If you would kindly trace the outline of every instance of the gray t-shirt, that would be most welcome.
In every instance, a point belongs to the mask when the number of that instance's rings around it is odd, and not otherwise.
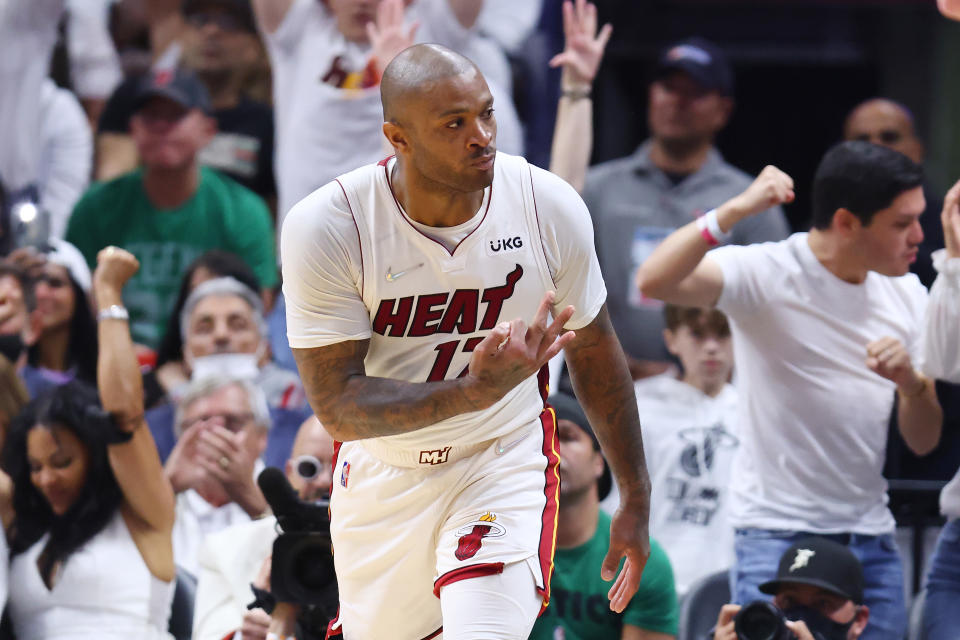
[[[743,191],[754,180],[751,176],[726,163],[716,150],[712,149],[700,170],[676,184],[650,161],[651,141],[646,141],[633,155],[598,165],[588,172],[584,197],[594,223],[597,253],[608,292],[607,304],[614,327],[627,354],[637,359],[666,360],[670,358],[662,339],[662,302],[641,297],[634,283],[637,269],[665,237],[678,228]],[[780,240],[788,236],[789,229],[781,207],[775,207],[756,216],[743,220],[734,228],[730,244],[744,244]]]

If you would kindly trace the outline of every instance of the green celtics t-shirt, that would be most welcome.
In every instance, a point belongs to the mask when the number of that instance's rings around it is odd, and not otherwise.
[[[168,316],[172,310],[182,277],[190,263],[207,250],[220,249],[235,253],[253,269],[263,287],[272,287],[278,283],[273,226],[269,211],[261,198],[241,185],[211,169],[201,168],[199,186],[194,196],[178,208],[163,210],[155,208],[148,199],[143,186],[143,171],[138,169],[107,182],[92,186],[76,205],[68,224],[66,238],[82,252],[91,269],[95,268],[97,251],[111,244],[132,252],[140,262],[140,269],[124,289],[124,303],[130,313],[131,331],[135,341],[156,348],[162,339]]]
[[[530,636],[530,640],[619,640],[623,624],[633,625],[649,631],[676,635],[678,624],[678,604],[672,571],[667,555],[656,541],[651,539],[651,553],[645,568],[638,590],[622,614],[610,611],[607,594],[613,583],[602,581],[600,571],[609,543],[610,515],[600,511],[596,534],[586,544],[570,549],[557,549],[555,557],[555,569],[552,580],[550,605],[536,623]]]

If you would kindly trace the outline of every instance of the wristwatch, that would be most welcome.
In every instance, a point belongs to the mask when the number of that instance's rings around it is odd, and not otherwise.
[[[112,305],[107,308],[100,310],[97,315],[97,322],[109,319],[114,319],[128,321],[129,319],[129,315],[128,311],[125,307],[118,305]]]

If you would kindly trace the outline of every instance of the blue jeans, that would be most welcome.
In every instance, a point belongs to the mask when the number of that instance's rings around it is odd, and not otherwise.
[[[923,626],[926,640],[956,640],[960,631],[960,519],[955,519],[948,522],[941,532],[929,568],[926,587],[927,593],[923,611]]]
[[[893,534],[874,536],[855,534],[827,534],[821,536],[846,545],[860,561],[863,567],[865,581],[864,602],[869,608],[869,621],[861,639],[866,640],[903,640],[907,627],[907,614],[904,596],[904,580],[902,563]],[[815,534],[792,531],[779,531],[756,529],[737,529],[735,539],[736,562],[731,571],[731,592],[736,603],[744,604],[753,600],[771,598],[759,591],[759,585],[776,577],[780,557],[795,542]]]

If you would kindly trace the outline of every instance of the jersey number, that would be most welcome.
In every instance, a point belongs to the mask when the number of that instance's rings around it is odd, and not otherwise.
[[[474,349],[483,339],[482,337],[473,337],[465,340],[457,340],[449,341],[438,345],[434,348],[438,353],[429,375],[426,381],[440,381],[445,379],[451,363],[461,344],[463,353],[472,353]],[[469,364],[456,376],[459,378],[465,376],[469,369]]]

